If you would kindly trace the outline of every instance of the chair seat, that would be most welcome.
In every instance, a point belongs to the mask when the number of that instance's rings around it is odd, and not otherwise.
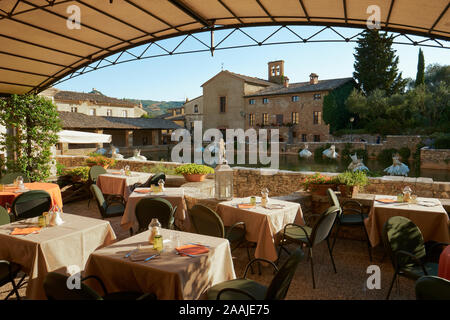
[[[125,208],[122,204],[115,204],[107,207],[106,211],[106,215],[109,217],[112,217],[119,216],[123,215]]]
[[[219,292],[223,289],[228,288],[239,289],[247,292],[257,300],[263,300],[265,297],[267,291],[267,287],[249,279],[233,279],[235,280],[226,281],[218,284],[210,288],[207,292],[207,296],[209,300],[216,300]],[[247,295],[241,294],[237,292],[228,291],[223,293],[220,298],[222,300],[251,300]]]
[[[414,279],[417,279],[424,275],[425,275],[421,266],[415,264],[405,267],[401,268],[401,273],[407,277]],[[425,262],[424,265],[428,275],[435,276],[439,275],[438,274],[438,263],[429,262]]]
[[[286,226],[285,237],[291,239],[289,240],[296,241],[305,243],[309,244],[308,238],[311,234],[312,232],[312,228],[307,226],[303,226],[302,225],[303,229],[299,227],[290,225],[292,226]],[[306,235],[305,233],[306,230]]]
[[[367,215],[365,214],[364,213],[362,218],[360,214],[344,214],[339,218],[341,225],[359,225],[364,223],[364,219],[367,218]]]
[[[229,234],[230,227],[224,227],[225,231],[226,236],[227,234],[227,239],[231,242],[235,242],[243,239],[244,237],[245,239],[245,232],[243,228],[237,227],[233,228]]]
[[[0,286],[2,286],[7,283],[11,281],[10,276],[9,270],[8,263],[3,263],[1,262],[5,260],[0,260]],[[21,270],[21,266],[18,264],[11,262],[10,261],[11,270],[12,274],[11,275],[12,277],[16,277],[17,273]]]

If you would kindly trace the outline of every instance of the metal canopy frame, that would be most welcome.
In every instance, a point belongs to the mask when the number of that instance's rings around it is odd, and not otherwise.
[[[329,17],[311,15],[311,0],[298,0],[298,12],[283,16],[271,14],[272,3],[265,0],[241,0],[245,4],[254,3],[265,15],[238,15],[236,2],[229,0],[210,0],[221,6],[229,16],[209,18],[194,9],[190,2],[199,2],[190,0],[166,0],[183,19],[183,23],[175,24],[167,17],[163,17],[154,13],[148,3],[137,0],[96,0],[103,3],[108,2],[112,5],[127,6],[166,26],[150,33],[145,26],[132,23],[100,8],[91,0],[5,0],[14,5],[9,10],[5,10],[0,1],[0,28],[3,21],[11,21],[15,23],[92,49],[90,54],[84,55],[51,44],[22,39],[21,35],[0,30],[0,45],[3,38],[34,48],[43,49],[72,59],[70,63],[61,63],[39,56],[31,56],[24,52],[13,52],[0,48],[0,55],[13,57],[41,65],[47,65],[55,68],[56,72],[48,73],[16,68],[0,63],[0,71],[16,73],[25,76],[44,78],[42,81],[31,83],[0,78],[0,85],[10,85],[18,91],[37,93],[51,86],[84,74],[110,66],[132,61],[171,55],[202,52],[230,49],[280,44],[294,44],[320,42],[357,42],[356,38],[366,26],[366,20],[349,16],[349,6],[353,4],[352,0],[342,0],[342,16]],[[100,28],[82,20],[79,26],[113,41],[111,45],[101,45],[96,42],[59,32],[45,25],[39,25],[23,18],[32,14],[48,14],[55,18],[67,20],[68,16],[57,12],[54,8],[74,4],[87,8],[106,21],[110,21],[134,31],[140,35],[129,38],[123,37],[106,28]],[[444,17],[449,17],[450,1],[439,13],[430,27],[426,28],[392,21],[393,13],[403,0],[390,0],[388,13],[386,19],[381,21],[381,30],[394,33],[394,43],[401,44],[449,49],[450,30],[437,30],[437,26],[442,24]],[[247,27],[269,26],[274,28],[263,41],[258,41],[247,32]],[[224,41],[236,33],[245,34],[248,44],[225,46]],[[305,35],[293,30],[294,26],[317,26],[322,27],[319,31],[310,36]],[[288,41],[269,42],[271,38],[282,30],[288,30],[294,38]],[[180,50],[181,44],[192,39],[202,44],[203,48],[194,50]],[[358,29],[352,37],[345,37],[338,32],[337,27]],[[174,49],[169,49],[161,42],[176,37],[180,39]],[[329,39],[318,39],[318,34],[322,34],[326,30],[331,30],[335,38]],[[208,32],[212,35],[209,41],[202,41],[197,34]],[[214,35],[224,31],[224,37],[215,44]],[[157,54],[152,53],[152,47],[159,47],[164,52]],[[423,40],[414,40],[408,35],[421,36]],[[130,50],[136,48],[137,54]]]

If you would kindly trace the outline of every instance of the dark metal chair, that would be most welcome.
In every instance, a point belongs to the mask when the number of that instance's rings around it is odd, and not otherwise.
[[[175,211],[172,205],[168,200],[160,198],[143,198],[136,204],[135,213],[139,226],[138,232],[144,231],[148,229],[149,224],[153,218],[157,218],[163,228],[172,229],[174,225],[174,213]]]
[[[328,189],[327,192],[330,199],[332,205],[338,207],[340,210],[337,216],[336,225],[337,225],[331,249],[333,251],[339,232],[341,226],[357,227],[361,227],[363,231],[365,236],[368,249],[369,257],[370,261],[372,261],[372,257],[371,246],[366,228],[363,220],[367,218],[367,214],[363,214],[362,205],[358,201],[354,200],[347,200],[341,205],[335,193],[332,189]]]
[[[162,172],[158,173],[157,173],[150,177],[149,178],[145,183],[136,183],[129,187],[132,193],[136,188],[147,188],[151,186],[152,185],[158,186],[158,182],[162,179],[165,183],[166,179],[166,175]]]
[[[269,260],[258,258],[259,259],[254,259],[247,264],[244,274],[242,278],[223,282],[214,286],[207,291],[208,299],[227,300],[282,300],[286,297],[289,287],[298,265],[301,260],[304,259],[304,252],[299,248],[292,253],[279,270],[275,264]],[[259,262],[262,261],[269,263],[274,269],[276,273],[269,286],[267,287],[255,281],[246,278],[248,270],[254,262]]]
[[[108,293],[105,286],[101,280],[101,279],[95,276],[90,276],[80,279],[80,288],[69,289],[67,285],[68,276],[53,272],[49,272],[45,277],[43,285],[46,296],[50,300],[146,300],[156,300],[156,295],[152,293],[148,293],[146,294],[138,292],[120,292]],[[83,282],[89,279],[97,280],[104,292],[104,295],[102,296]]]
[[[415,286],[415,292],[417,300],[445,300],[450,301],[450,281],[446,279],[434,276],[422,276],[416,281]]]
[[[244,222],[238,222],[229,227],[225,227],[221,218],[216,212],[205,206],[201,205],[194,205],[188,212],[193,227],[196,233],[211,236],[228,239],[230,243],[236,243],[236,245],[230,249],[233,251],[241,245],[245,243],[246,228]],[[247,253],[250,262],[251,258],[248,245],[246,245]]]
[[[388,219],[383,226],[382,235],[383,242],[385,249],[391,260],[394,270],[394,275],[386,297],[388,300],[395,281],[399,275],[411,279],[416,280],[425,275],[437,276],[438,270],[438,255],[433,252],[437,246],[444,246],[449,244],[441,243],[435,243],[427,248],[420,230],[410,219],[400,216],[395,216]]]
[[[26,183],[30,182],[28,177],[24,174],[20,172],[9,172],[11,173],[6,173],[0,180],[0,184],[12,184],[17,177],[22,176],[23,178],[23,182]]]
[[[51,197],[49,193],[43,190],[30,190],[32,191],[25,192],[16,197],[12,203],[11,210],[14,216],[15,221],[40,216],[44,212],[49,211],[52,205],[52,201]]]
[[[115,201],[107,202],[104,197],[103,194],[98,186],[93,183],[90,187],[93,196],[96,200],[97,205],[101,215],[103,219],[108,218],[119,216],[123,215],[125,208],[124,204],[120,201]]]
[[[0,287],[1,287],[11,282],[13,290],[9,292],[5,299],[6,300],[14,293],[19,301],[21,298],[19,294],[18,289],[24,284],[24,280],[26,276],[24,274],[20,281],[16,285],[15,279],[18,275],[21,269],[21,266],[15,263],[5,260],[0,260]],[[0,225],[9,224],[10,222],[10,216],[6,209],[0,206]]]
[[[106,169],[104,167],[97,165],[93,165],[89,170],[88,177],[88,185],[96,184],[97,180],[99,175],[107,173]],[[88,204],[88,208],[90,206],[90,202],[92,197],[92,194],[90,198],[89,196]]]
[[[288,252],[284,245],[291,242],[306,246],[308,249],[308,257],[310,260],[313,285],[315,289],[315,283],[313,259],[313,247],[314,247],[323,241],[326,241],[333,268],[335,273],[337,272],[334,261],[329,241],[329,237],[337,216],[340,210],[337,206],[332,206],[323,213],[319,215],[310,215],[313,216],[318,216],[318,220],[313,227],[306,226],[302,226],[292,223],[286,224],[283,230],[278,253],[278,258],[277,263],[279,262],[282,249]]]

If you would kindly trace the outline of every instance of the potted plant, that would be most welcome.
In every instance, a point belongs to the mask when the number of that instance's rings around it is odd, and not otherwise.
[[[90,167],[97,165],[104,167],[105,169],[109,167],[109,166],[113,166],[115,164],[115,160],[111,158],[106,157],[102,155],[94,155],[96,156],[91,156],[86,159],[86,164]]]
[[[330,188],[334,190],[336,189],[336,178],[331,176],[326,176],[319,173],[315,173],[315,174],[307,177],[303,179],[302,184],[304,188],[305,191],[309,191],[314,194],[317,195],[326,195],[326,192],[328,188]]]
[[[342,173],[337,176],[338,187],[342,197],[351,198],[358,194],[360,187],[366,186],[369,182],[368,178],[365,172],[360,170],[354,172],[350,171],[346,171]]]
[[[191,164],[185,164],[180,166],[175,169],[175,172],[184,176],[187,181],[192,182],[199,182],[204,180],[207,174],[214,173],[214,169],[205,165],[202,165],[193,163]]]

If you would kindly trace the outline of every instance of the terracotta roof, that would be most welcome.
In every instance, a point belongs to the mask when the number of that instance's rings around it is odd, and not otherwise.
[[[106,105],[126,107],[138,107],[140,104],[133,103],[126,100],[119,99],[106,96],[100,93],[85,93],[69,91],[58,91],[54,96],[54,100],[73,101],[88,101],[100,105]]]
[[[263,96],[278,95],[289,94],[309,92],[326,91],[332,90],[348,82],[355,81],[350,77],[348,78],[331,79],[325,80],[321,80],[316,84],[310,84],[310,82],[290,83],[288,87],[284,87],[284,85],[278,85],[261,90],[255,93],[250,95],[246,95],[245,97],[252,97]]]
[[[127,129],[131,130],[142,129],[177,129],[182,127],[169,120],[152,118],[132,118],[112,117],[92,116],[81,113],[71,112],[59,112],[60,117],[63,129]]]

